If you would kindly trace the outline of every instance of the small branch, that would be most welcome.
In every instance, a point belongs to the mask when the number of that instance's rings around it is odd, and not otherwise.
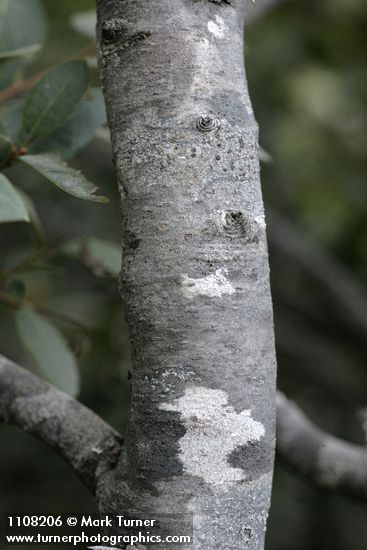
[[[50,67],[26,79],[22,80],[11,85],[3,90],[0,94],[0,103],[3,103],[16,96],[28,90],[34,86],[45,74],[50,68]],[[76,54],[70,57],[66,58],[63,62],[82,59],[90,55],[95,54],[95,45],[84,48]]]
[[[15,96],[20,94],[25,91],[26,91],[35,85],[45,73],[45,71],[43,71],[27,79],[22,80],[13,84],[0,93],[0,103],[7,101]]]
[[[0,354],[0,422],[17,425],[25,431],[37,436],[65,459],[72,467],[85,485],[94,492],[101,477],[113,468],[121,450],[122,442],[120,435],[98,416],[76,400],[53,387],[30,372],[18,366]]]
[[[318,281],[333,298],[334,305],[339,308],[343,319],[349,320],[353,327],[366,337],[367,333],[367,293],[360,280],[356,277],[325,249],[309,237],[297,226],[273,210],[268,211],[268,219],[269,225],[268,236],[269,240],[275,247],[288,255],[301,265],[305,272]]]
[[[367,448],[344,441],[320,429],[310,421],[296,404],[288,400],[282,393],[278,392],[277,399],[277,449],[282,458],[297,472],[305,476],[319,486],[367,501]]]
[[[83,331],[86,331],[88,327],[84,324],[76,319],[68,315],[61,312],[55,311],[43,305],[35,303],[29,300],[18,300],[13,298],[7,294],[0,291],[0,304],[14,310],[17,310],[25,306],[31,307],[40,313],[50,317],[56,318],[65,323],[73,325],[77,328]]]

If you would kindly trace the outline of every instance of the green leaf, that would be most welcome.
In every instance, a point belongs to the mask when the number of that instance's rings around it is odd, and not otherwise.
[[[99,202],[108,202],[108,198],[103,196],[98,196],[93,193],[97,190],[97,187],[85,178],[85,176],[80,172],[69,166],[56,155],[48,154],[41,154],[37,155],[25,155],[20,157],[21,161],[34,169],[63,190],[68,193],[79,198]]]
[[[0,52],[6,52],[15,51],[37,44],[43,44],[46,38],[47,22],[41,0],[0,0]]]
[[[0,167],[6,165],[10,157],[12,148],[12,143],[9,137],[8,137],[4,135],[0,134]]]
[[[25,206],[19,194],[9,180],[2,174],[0,174],[0,223],[7,222],[14,222],[19,221],[30,222],[29,217]]]
[[[0,60],[4,60],[9,59],[20,57],[30,58],[37,52],[41,49],[42,45],[40,44],[35,44],[31,45],[20,48],[7,51],[0,52]]]
[[[14,144],[18,144],[18,137],[20,130],[22,121],[22,117],[23,101],[16,100],[11,102],[7,104],[7,109],[0,113],[0,132],[4,135],[8,136]]]
[[[62,334],[48,320],[29,308],[23,308],[16,312],[16,326],[18,335],[21,343],[25,351],[29,353],[33,361],[46,379],[62,390],[72,395],[77,395],[79,388],[79,374],[76,360],[68,345]]]
[[[11,58],[11,59],[0,61],[0,88],[1,90],[13,84],[19,75],[21,68],[25,62],[23,58]]]
[[[23,202],[28,214],[30,222],[34,231],[35,236],[39,244],[45,244],[45,237],[43,227],[37,212],[33,201],[30,196],[20,189],[17,190]]]
[[[20,301],[24,299],[26,294],[26,285],[23,279],[13,279],[10,284],[9,287],[9,291],[16,299]]]
[[[74,13],[70,19],[70,23],[73,29],[85,36],[91,38],[95,40],[96,34],[96,10],[86,10],[86,11]]]
[[[116,243],[95,238],[89,238],[86,244],[86,250],[84,253],[84,258],[94,270],[98,269],[104,271],[113,276],[118,276],[121,269],[121,246]],[[89,257],[85,258],[87,254]]]
[[[69,159],[90,142],[95,136],[98,128],[106,123],[106,115],[104,101],[100,88],[90,88],[87,94],[82,100],[68,121],[53,134],[44,140],[36,141],[30,148],[30,153],[52,152],[57,153],[65,159]]]
[[[108,127],[102,127],[97,130],[96,137],[106,143],[111,144],[111,140],[110,131]]]
[[[71,61],[62,64],[47,73],[31,91],[25,104],[23,112],[23,139],[24,143],[28,144],[34,140],[46,137],[65,124],[65,120],[70,116],[86,91],[88,84],[89,77],[88,70],[86,63],[82,61]]]
[[[90,268],[93,273],[98,276],[103,276],[107,275],[115,277],[119,275],[121,268],[121,246],[116,243],[96,238],[83,239],[69,241],[62,247],[64,254],[81,259],[86,266]]]

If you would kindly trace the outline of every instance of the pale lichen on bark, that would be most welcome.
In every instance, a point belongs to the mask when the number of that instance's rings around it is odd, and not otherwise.
[[[212,33],[215,37],[220,39],[224,37],[225,30],[225,25],[223,19],[219,15],[215,15],[215,20],[211,20],[207,22],[207,27],[210,33]]]
[[[264,216],[260,190],[257,133],[242,63],[244,0],[98,0],[99,53],[123,210],[124,263],[121,286],[132,342],[134,368],[130,422],[125,448],[118,434],[89,409],[0,355],[0,421],[17,425],[41,438],[63,456],[95,495],[100,513],[124,513],[139,517],[164,517],[174,512],[174,527],[187,528],[187,515],[192,514],[194,530],[193,550],[224,550],[263,549],[270,495],[274,449],[275,362]],[[278,394],[278,445],[281,453],[296,470],[322,486],[367,499],[367,449],[341,440],[315,427],[296,406]]]
[[[231,453],[237,448],[259,440],[264,436],[265,431],[263,425],[252,418],[250,410],[242,411],[238,414],[228,403],[228,398],[223,391],[202,387],[187,387],[184,395],[173,402],[160,404],[160,409],[179,412],[181,421],[186,430],[185,434],[179,441],[180,457],[185,473],[202,478],[206,483],[214,486],[246,480],[246,473],[243,469],[233,467],[229,462]]]
[[[232,286],[227,278],[229,272],[225,269],[218,269],[213,273],[201,278],[192,278],[185,275],[182,278],[181,285],[183,294],[189,299],[193,299],[198,296],[219,297],[219,298],[226,294],[234,294],[236,289]]]
[[[117,1],[99,0],[99,57],[122,201],[124,261],[120,285],[132,342],[132,405],[125,450],[116,471],[115,506],[148,513],[194,514],[195,549],[207,549],[262,548],[270,496],[274,443],[275,405],[275,362],[267,251],[259,175],[257,131],[247,90],[243,61],[243,21],[246,1],[217,2],[187,0]],[[219,453],[203,477],[193,467],[200,462],[201,437],[190,450],[189,410],[182,414],[183,401],[194,409],[193,388],[202,388],[202,398],[217,397],[218,410],[209,406],[213,426],[220,413],[224,422],[210,440]],[[114,41],[104,39],[102,30],[109,29]],[[110,506],[102,494],[101,508]],[[233,435],[232,440],[224,433],[224,425]],[[117,19],[124,24],[108,23]]]

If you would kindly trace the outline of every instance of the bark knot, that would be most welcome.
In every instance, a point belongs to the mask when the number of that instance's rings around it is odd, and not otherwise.
[[[115,18],[104,21],[102,25],[102,35],[104,42],[109,43],[114,42],[120,38],[123,33],[127,30],[127,26],[126,22],[122,19],[118,18]]]
[[[245,236],[247,232],[247,225],[244,217],[241,211],[230,211],[222,213],[222,225],[224,230],[228,236],[233,237],[241,236]]]
[[[219,129],[221,125],[220,120],[218,119],[214,116],[210,114],[204,114],[206,115],[201,115],[197,117],[196,122],[196,126],[199,131],[204,132],[211,132]]]
[[[151,35],[151,32],[149,31],[139,31],[132,35],[129,41],[130,46],[134,46],[139,42],[144,40]]]
[[[240,211],[224,211],[220,212],[217,212],[216,224],[220,232],[231,238],[244,238],[249,242],[256,242],[259,240],[259,236],[265,225],[264,220],[262,216],[252,217],[245,215]]]

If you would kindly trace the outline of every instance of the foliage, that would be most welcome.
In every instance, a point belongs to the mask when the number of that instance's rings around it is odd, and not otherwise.
[[[34,202],[28,192],[29,168],[39,174],[36,185],[41,187],[44,178],[65,192],[75,197],[96,202],[108,202],[107,197],[96,194],[97,186],[90,182],[81,171],[66,163],[94,138],[97,130],[106,122],[104,103],[100,87],[90,86],[90,70],[85,59],[80,59],[78,54],[64,61],[59,59],[49,67],[35,72],[32,68],[36,56],[41,57],[47,34],[48,21],[42,2],[38,0],[0,0],[0,168],[4,173],[0,173],[0,224],[24,222],[30,225],[33,241],[25,255],[23,240],[14,248],[4,250],[0,270],[0,304],[14,311],[14,320],[19,342],[28,355],[33,368],[61,389],[75,395],[79,390],[79,376],[76,354],[82,342],[86,342],[87,326],[64,314],[58,309],[52,310],[43,297],[34,299],[32,288],[40,283],[45,271],[55,272],[50,259],[60,261],[71,256],[84,264],[98,277],[116,277],[119,270],[121,253],[118,246],[111,242],[96,238],[70,240],[51,245],[37,213],[38,199]],[[68,342],[67,330],[58,326],[60,322],[67,326],[77,326],[80,333],[79,342]],[[47,217],[60,215],[53,206],[47,213]],[[12,173],[17,181],[17,186],[12,181]],[[25,75],[31,66],[31,76]],[[28,273],[33,273],[33,280],[29,279]],[[15,169],[20,169],[20,178]]]
[[[333,257],[336,266],[363,283],[367,277],[366,154],[367,83],[365,66],[367,9],[365,0],[285,0],[246,31],[246,62],[251,96],[259,124],[263,156],[262,178],[268,225],[280,388],[296,399],[318,424],[336,434],[361,443],[355,411],[366,403],[365,339],[336,304],[334,297],[311,276],[302,262],[276,244],[270,211],[278,210]],[[120,219],[109,146],[99,139],[91,141],[99,127],[105,132],[103,102],[95,72],[94,48],[89,44],[94,32],[95,0],[43,0],[10,0],[0,5],[13,9],[22,4],[26,14],[26,25],[16,16],[22,42],[0,46],[0,92],[45,73],[62,62],[80,61],[80,51],[86,52],[90,85],[68,118],[54,133],[30,143],[28,154],[56,154],[79,169],[111,199],[109,205],[74,199],[21,162],[19,156],[3,172],[16,187],[17,196],[25,202],[30,222],[2,223],[0,229],[1,292],[0,296],[1,350],[24,363],[30,355],[19,349],[20,341],[16,329],[16,314],[24,309],[35,312],[59,330],[78,361],[81,384],[81,398],[117,427],[122,428],[121,411],[128,398],[128,353],[126,328],[122,323],[115,279],[119,263]],[[296,549],[361,550],[367,546],[365,511],[361,505],[314,489],[277,463],[267,545],[270,550]],[[42,446],[11,430],[2,454],[1,492],[9,496],[1,512],[36,509],[85,512],[88,496],[65,466]],[[18,137],[29,88],[1,104],[0,163],[4,161]],[[28,35],[36,21],[44,30]],[[40,369],[34,357],[30,357],[29,367]],[[26,461],[30,475],[21,476]],[[49,25],[46,39],[46,13]],[[112,240],[112,263],[109,257]]]
[[[0,187],[1,191],[0,214],[0,223],[20,221],[29,222],[30,220],[25,203],[23,201],[21,195],[17,192],[15,188],[3,174],[0,174]]]
[[[45,41],[47,30],[47,23],[42,4],[40,0],[28,0],[25,2],[22,0],[0,0],[0,59],[8,59],[16,57],[26,58],[36,52],[41,48]]]
[[[55,132],[73,112],[86,91],[88,84],[88,72],[86,64],[81,61],[70,61],[56,67],[47,73],[29,93],[22,110],[22,123],[21,134],[19,139],[22,146],[27,147],[32,143],[38,139],[47,137]]]
[[[16,324],[20,340],[25,349],[28,351],[42,374],[51,382],[61,389],[73,395],[77,394],[79,389],[79,377],[75,357],[69,349],[65,340],[62,336],[49,321],[28,307],[23,307],[16,313]]]

